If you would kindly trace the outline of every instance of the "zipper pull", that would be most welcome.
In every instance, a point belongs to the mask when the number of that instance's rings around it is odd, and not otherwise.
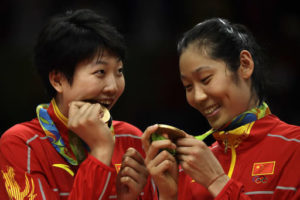
[[[224,152],[226,155],[228,148],[228,135],[227,137],[228,133],[229,132],[225,132],[225,138],[224,143],[225,147]]]

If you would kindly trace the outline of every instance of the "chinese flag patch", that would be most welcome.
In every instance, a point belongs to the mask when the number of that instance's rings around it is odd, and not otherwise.
[[[274,174],[275,165],[275,161],[271,161],[269,162],[264,162],[254,163],[253,166],[252,172],[252,176],[263,175],[269,175]]]
[[[115,166],[117,173],[119,172],[121,168],[121,164],[115,164]]]

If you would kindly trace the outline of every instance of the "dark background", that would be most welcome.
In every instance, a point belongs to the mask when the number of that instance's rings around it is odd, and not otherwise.
[[[128,59],[125,66],[126,89],[119,101],[111,111],[114,119],[128,121],[143,130],[149,125],[156,123],[164,123],[176,126],[194,135],[205,132],[209,127],[205,119],[195,110],[187,105],[185,94],[179,78],[176,44],[183,33],[199,22],[210,17],[222,17],[248,26],[269,56],[270,65],[268,78],[273,82],[268,91],[268,102],[272,112],[288,123],[300,125],[300,103],[298,102],[300,77],[299,60],[300,36],[299,9],[295,1],[271,0],[177,0],[153,0],[149,1],[135,0],[118,0],[114,1],[84,0],[0,0],[0,60],[1,70],[0,74],[1,98],[0,135],[7,129],[17,123],[30,120],[35,117],[35,108],[37,104],[49,102],[33,66],[32,59],[32,50],[36,37],[42,26],[52,15],[74,9],[83,8],[90,8],[107,17],[126,38],[128,49]]]

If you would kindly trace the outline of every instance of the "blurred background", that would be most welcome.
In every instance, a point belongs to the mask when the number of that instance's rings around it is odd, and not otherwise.
[[[234,22],[246,24],[269,55],[270,72],[268,77],[272,83],[268,90],[268,103],[272,112],[288,123],[300,125],[300,106],[298,102],[300,78],[300,70],[298,53],[300,46],[300,10],[295,1],[283,0],[200,0],[153,0],[149,1],[133,0],[25,0],[0,0],[0,63],[1,67],[0,76],[1,98],[0,135],[10,127],[17,123],[30,120],[35,117],[35,107],[40,103],[50,102],[35,71],[32,60],[33,45],[37,36],[43,25],[52,15],[70,10],[81,8],[90,8],[107,17],[125,37],[128,48],[128,59],[125,66],[126,89],[119,101],[111,111],[114,119],[130,122],[143,130],[149,125],[156,123],[163,123],[176,126],[193,135],[198,135],[209,129],[207,122],[199,113],[187,104],[184,90],[179,79],[178,58],[176,51],[176,44],[183,33],[202,20],[212,17],[224,17]],[[209,137],[207,143],[212,142]]]

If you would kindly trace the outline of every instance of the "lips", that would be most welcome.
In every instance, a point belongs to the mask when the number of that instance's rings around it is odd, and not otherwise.
[[[111,108],[109,107],[113,104],[113,100],[111,99],[109,100],[99,100],[99,103],[103,106],[107,108]]]
[[[211,117],[216,114],[220,107],[221,106],[217,104],[213,104],[215,105],[212,105],[208,107],[202,111],[203,115],[207,117]]]
[[[105,106],[108,110],[113,103],[113,99],[98,100],[93,99],[89,99],[84,101],[92,104],[100,103],[98,104],[101,104],[104,108]]]

